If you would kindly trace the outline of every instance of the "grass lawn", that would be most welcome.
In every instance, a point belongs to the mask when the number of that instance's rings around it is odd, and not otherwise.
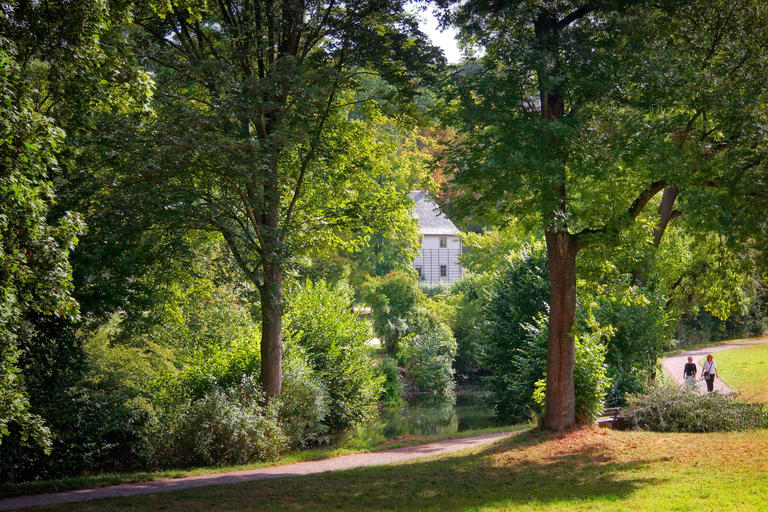
[[[352,438],[344,442],[339,446],[324,446],[317,448],[291,452],[282,456],[280,460],[231,466],[227,466],[163,470],[152,472],[119,473],[87,475],[56,480],[44,480],[16,484],[6,483],[0,484],[0,498],[59,492],[176,478],[274,466],[286,464],[324,459],[357,453],[362,453],[423,444],[441,440],[466,437],[495,432],[505,432],[524,429],[525,425],[494,427],[451,434],[414,437],[413,435],[382,442],[372,446],[364,440]]]
[[[768,431],[721,434],[659,434],[643,432],[624,432],[587,428],[565,434],[552,435],[526,430],[492,446],[461,453],[391,466],[364,468],[309,476],[194,489],[176,492],[49,507],[40,510],[61,511],[265,511],[448,511],[663,511],[717,510],[768,511]]]
[[[742,399],[749,401],[757,401],[768,404],[768,344],[763,344],[732,349],[714,354],[719,373],[730,388],[740,393]]]
[[[701,348],[720,345],[734,344],[745,341],[749,341],[765,339],[764,337],[753,337],[749,338],[741,338],[718,341],[711,341],[704,343],[694,343],[679,347],[663,352],[662,357],[669,357],[684,352]]]

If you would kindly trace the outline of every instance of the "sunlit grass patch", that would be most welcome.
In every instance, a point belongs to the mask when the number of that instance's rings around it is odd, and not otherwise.
[[[705,509],[763,511],[768,500],[768,431],[719,434],[661,434],[645,432],[624,432],[587,428],[557,435],[528,430],[484,448],[391,466],[362,468],[310,476],[195,489],[170,493],[54,507],[49,510],[116,511],[120,510],[219,511],[296,510],[317,511],[371,511],[386,510],[409,511],[453,510],[490,512],[503,511],[567,511],[574,510],[607,511],[683,511]]]
[[[716,360],[720,377],[735,391],[739,391],[741,399],[768,403],[768,344],[762,344],[726,350],[717,354]]]

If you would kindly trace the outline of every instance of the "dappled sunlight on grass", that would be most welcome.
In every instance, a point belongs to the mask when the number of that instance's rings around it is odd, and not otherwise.
[[[594,428],[586,428],[558,434],[527,430],[487,447],[467,453],[389,466],[362,468],[309,476],[194,489],[177,492],[47,508],[53,510],[108,511],[128,510],[137,511],[161,510],[190,512],[207,511],[330,511],[425,511],[436,510],[497,511],[636,510],[667,511],[704,509],[711,500],[722,510],[764,511],[768,501],[768,431],[720,434],[659,434],[647,432],[620,432]]]

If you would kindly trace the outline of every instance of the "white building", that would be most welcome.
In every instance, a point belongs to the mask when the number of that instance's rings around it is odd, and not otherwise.
[[[417,190],[410,194],[416,205],[414,214],[419,224],[421,245],[419,255],[414,261],[413,266],[417,271],[420,279],[429,282],[453,282],[463,276],[463,268],[459,265],[458,258],[462,251],[462,244],[458,236],[459,231],[456,227],[441,211],[436,203],[429,197],[428,193],[422,190]]]

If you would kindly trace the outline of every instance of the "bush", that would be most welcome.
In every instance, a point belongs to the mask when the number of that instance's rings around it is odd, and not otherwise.
[[[325,433],[328,429],[324,422],[328,413],[328,394],[323,384],[311,370],[303,357],[293,354],[284,360],[283,382],[279,406],[279,416],[281,428],[287,438],[289,445],[293,447],[300,447],[315,443],[326,441]]]
[[[600,341],[598,335],[590,334],[576,335],[575,346],[575,352],[574,375],[576,420],[582,424],[589,424],[594,422],[600,415],[604,408],[606,392],[611,382],[607,375],[607,368],[605,364],[605,347]],[[540,414],[545,404],[546,373],[543,378],[536,382],[536,388],[533,399],[539,407],[535,411]],[[543,319],[540,319],[538,331],[546,341],[547,328],[543,324]]]
[[[487,319],[486,332],[487,343],[481,361],[492,374],[486,380],[491,392],[489,400],[498,417],[504,420],[521,421],[529,418],[532,410],[537,410],[538,406],[533,398],[536,382],[542,378],[546,370],[547,344],[546,315],[548,311],[549,288],[547,255],[543,244],[525,245],[519,252],[508,259],[506,266],[499,274],[491,286],[485,313]]]
[[[225,346],[213,354],[200,353],[187,359],[182,369],[167,372],[152,385],[154,389],[153,398],[154,402],[170,404],[202,398],[211,392],[216,386],[226,388],[238,385],[245,375],[258,375],[260,371],[260,346],[258,342],[244,341],[240,344]]]
[[[701,395],[696,390],[686,386],[680,387],[672,385],[657,388],[647,395],[630,397],[628,401],[629,407],[624,414],[627,427],[658,432],[688,432],[695,433],[739,431],[762,428],[768,428],[768,412],[763,404],[749,404],[737,401],[735,394],[725,395],[717,392]]]
[[[605,361],[606,348],[600,341],[598,335],[589,334],[576,335],[574,377],[576,404],[576,417],[578,422],[584,424],[593,423],[601,414],[605,406],[606,393],[611,384],[611,380],[607,374],[608,370]]]
[[[380,372],[384,377],[383,388],[380,400],[385,404],[394,406],[402,404],[402,385],[399,374],[399,371],[396,359],[386,355],[380,362],[378,367]]]
[[[658,366],[658,361],[664,350],[671,348],[673,323],[669,321],[666,306],[667,298],[656,292],[621,283],[614,284],[608,292],[604,292],[595,300],[597,307],[593,309],[594,319],[606,332],[606,361],[611,382],[607,403],[611,406],[624,406],[626,395],[644,393],[647,385],[652,381]]]
[[[417,286],[425,296],[431,298],[444,293],[448,292],[451,288],[451,283],[445,282],[428,282],[421,280],[417,281]]]
[[[397,354],[399,342],[404,336],[413,331],[414,316],[425,299],[424,295],[417,285],[415,276],[407,271],[393,272],[382,278],[374,278],[368,283],[364,299],[372,308],[372,315],[374,330],[377,336],[382,339],[389,355]]]
[[[187,401],[166,411],[160,418],[150,433],[146,456],[148,465],[152,467],[186,467],[202,465],[217,465],[240,464],[256,460],[274,459],[288,448],[288,439],[279,426],[277,405],[263,406],[264,396],[259,386],[252,377],[244,377],[238,386],[228,389],[216,387],[203,398]]]
[[[488,303],[488,294],[486,289],[491,283],[491,275],[469,274],[454,283],[446,302],[452,306],[453,312],[449,322],[457,343],[457,352],[454,367],[458,374],[469,374],[481,371],[486,341],[486,318],[485,313]]]
[[[446,394],[453,391],[454,385],[453,377],[454,371],[452,367],[456,352],[456,343],[449,327],[444,324],[437,324],[431,329],[419,334],[411,334],[403,340],[400,355],[406,371],[406,380],[412,390],[436,394]]]
[[[62,318],[37,318],[35,334],[29,340],[22,360],[33,411],[43,417],[54,436],[49,455],[37,443],[24,443],[16,425],[11,427],[12,434],[0,444],[0,480],[15,481],[58,478],[75,475],[88,471],[122,471],[134,467],[139,459],[139,448],[143,441],[144,426],[153,416],[152,406],[143,397],[144,387],[157,376],[151,356],[141,350],[122,347],[112,348],[105,336],[95,335],[85,342],[77,335],[74,325]]]
[[[332,429],[343,430],[366,422],[376,414],[376,407],[381,391],[382,380],[371,357],[371,349],[365,344],[371,335],[369,325],[357,319],[357,314],[350,309],[351,296],[341,284],[332,286],[322,282],[317,283],[307,282],[290,292],[284,323],[286,332],[286,348],[288,352],[294,350],[293,346],[305,353],[309,366],[322,382],[328,393],[328,413],[326,424]]]

